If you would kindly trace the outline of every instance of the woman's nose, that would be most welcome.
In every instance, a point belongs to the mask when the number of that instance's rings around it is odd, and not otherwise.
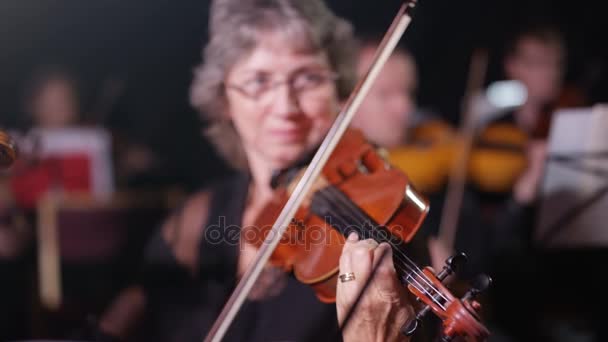
[[[293,116],[301,113],[299,98],[297,93],[290,85],[286,83],[279,86],[275,89],[275,93],[273,110],[276,114],[284,116]]]

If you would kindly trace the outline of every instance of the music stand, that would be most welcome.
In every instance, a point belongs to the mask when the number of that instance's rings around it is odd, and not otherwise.
[[[549,248],[608,247],[608,105],[597,105],[589,108],[559,110],[555,114],[548,142],[548,156],[544,179],[541,189],[540,209],[535,234],[536,243],[540,246]]]

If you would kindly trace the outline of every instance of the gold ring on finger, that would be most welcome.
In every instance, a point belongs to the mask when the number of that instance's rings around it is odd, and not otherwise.
[[[350,273],[346,273],[339,275],[339,278],[342,283],[348,282],[354,280],[355,280],[355,276],[353,272],[348,272]]]

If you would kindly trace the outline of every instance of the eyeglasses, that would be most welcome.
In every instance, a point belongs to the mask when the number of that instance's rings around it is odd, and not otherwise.
[[[288,85],[289,89],[299,96],[309,92],[313,91],[330,82],[335,81],[339,78],[337,74],[327,70],[316,70],[304,69],[296,72],[282,80],[278,80],[270,73],[266,73],[262,72],[255,75],[250,79],[246,81],[241,85],[230,84],[226,84],[226,88],[235,90],[244,96],[255,101],[261,101],[270,98],[274,90],[284,84]]]

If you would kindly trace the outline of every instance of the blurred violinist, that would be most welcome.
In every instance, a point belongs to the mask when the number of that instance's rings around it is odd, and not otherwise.
[[[361,129],[370,141],[384,148],[395,148],[406,143],[407,131],[411,124],[412,118],[416,105],[415,97],[418,83],[416,63],[413,57],[406,49],[398,47],[385,64],[353,120],[353,126]],[[363,76],[373,60],[379,41],[365,38],[362,39],[357,66],[357,72],[359,76]]]
[[[468,265],[472,273],[495,271],[497,260],[523,256],[528,250],[534,222],[534,206],[543,175],[546,155],[546,140],[550,123],[550,115],[558,106],[563,87],[565,60],[565,46],[559,33],[551,28],[542,27],[525,30],[519,33],[507,44],[503,60],[503,68],[506,79],[520,82],[526,90],[527,96],[521,105],[498,114],[478,127],[470,155],[468,187],[464,194],[465,199],[461,214],[455,248],[459,250],[466,250],[470,257]]]
[[[342,101],[350,94],[356,78],[352,58],[356,52],[350,25],[336,16],[319,0],[298,1],[294,0],[247,1],[217,0],[212,5],[210,20],[210,39],[204,51],[204,62],[196,69],[191,91],[191,101],[209,123],[208,135],[220,153],[238,172],[191,197],[182,208],[169,218],[149,246],[142,284],[125,291],[110,308],[99,324],[104,333],[125,338],[132,325],[147,313],[146,340],[173,341],[200,341],[205,335],[237,282],[250,266],[258,250],[242,238],[240,228],[253,224],[263,208],[274,196],[271,180],[274,171],[283,169],[299,161],[317,147],[329,129]],[[404,340],[399,331],[401,324],[412,315],[412,308],[402,287],[397,284],[392,258],[379,259],[387,246],[352,235],[347,240],[340,259],[340,277],[335,305],[320,303],[312,290],[279,267],[267,265],[224,340],[271,341],[335,341]],[[365,294],[343,331],[339,329],[371,270],[372,265],[382,265],[370,286],[373,290]],[[214,243],[206,233],[211,226],[217,224],[237,228],[236,235]]]
[[[564,82],[566,59],[565,45],[559,33],[551,28],[540,28],[527,31],[517,37],[509,47],[505,58],[504,65],[505,74],[508,79],[516,80],[522,83],[526,89],[527,97],[524,104],[512,112],[498,119],[493,123],[512,123],[528,135],[529,139],[525,149],[528,165],[513,186],[513,198],[520,204],[530,204],[535,200],[540,180],[543,173],[543,166],[546,155],[546,143],[551,115],[559,106],[572,105],[572,103],[564,104]]]
[[[398,46],[383,67],[376,81],[372,86],[368,95],[363,101],[353,120],[353,126],[361,129],[370,141],[387,150],[389,160],[405,172],[419,191],[428,194],[433,194],[440,190],[444,183],[448,173],[447,164],[449,151],[443,143],[453,135],[448,124],[420,112],[417,107],[416,96],[418,85],[418,76],[417,65],[413,55],[404,47]],[[380,40],[369,37],[360,38],[361,47],[357,67],[359,76],[363,75],[372,61]]]
[[[563,89],[566,58],[564,42],[558,32],[549,28],[540,28],[524,32],[518,36],[508,45],[504,61],[504,71],[507,79],[519,81],[524,85],[527,94],[525,103],[514,111],[511,118],[503,118],[500,120],[511,120],[519,127],[528,133],[533,134],[540,123],[541,118],[548,110],[555,108]]]
[[[525,157],[526,162],[523,166],[521,172],[514,178],[511,190],[506,193],[510,199],[511,207],[531,208],[537,199],[539,187],[544,173],[544,167],[546,156],[546,146],[551,120],[551,116],[559,107],[574,106],[580,106],[584,104],[583,96],[571,88],[564,86],[564,81],[566,61],[566,53],[564,41],[558,31],[550,27],[541,26],[536,28],[528,29],[517,35],[507,47],[503,65],[506,79],[519,81],[525,87],[527,95],[524,104],[487,123],[480,134],[490,136],[494,128],[510,126],[523,133],[520,144],[522,153]]]
[[[562,36],[552,27],[538,26],[519,32],[507,46],[503,62],[504,73],[507,79],[520,82],[525,88],[527,94],[523,104],[496,117],[480,129],[480,136],[490,139],[495,137],[499,146],[501,137],[515,147],[508,151],[498,146],[496,155],[506,154],[519,155],[523,162],[516,173],[496,191],[488,191],[478,187],[475,192],[479,203],[477,211],[483,215],[476,227],[472,224],[462,226],[460,245],[474,251],[475,267],[491,272],[497,284],[493,298],[496,316],[495,320],[513,340],[538,340],[538,313],[530,312],[528,316],[520,316],[518,324],[512,323],[509,317],[519,311],[516,304],[504,297],[507,290],[525,294],[533,286],[535,278],[535,253],[532,236],[536,221],[536,209],[547,156],[547,141],[552,115],[559,107],[583,105],[582,96],[565,86],[566,48]],[[530,280],[515,282],[510,280],[516,278]],[[479,242],[471,242],[474,236],[478,237]],[[521,301],[532,300],[522,296]],[[494,166],[488,165],[486,170]]]

